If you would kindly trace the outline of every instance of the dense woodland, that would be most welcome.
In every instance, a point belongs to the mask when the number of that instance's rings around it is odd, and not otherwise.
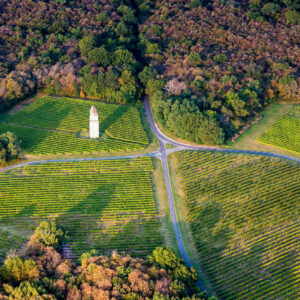
[[[286,100],[296,101],[300,99],[300,81],[299,77],[300,53],[299,1],[203,1],[199,0],[187,1],[182,0],[174,1],[157,0],[151,11],[151,15],[140,27],[140,38],[145,47],[144,54],[153,72],[157,72],[163,92],[148,88],[155,106],[156,115],[163,125],[180,137],[203,143],[213,143],[220,144],[224,142],[224,138],[229,137],[262,110],[264,106],[280,97]]]
[[[17,101],[32,93],[38,88],[46,88],[49,93],[94,98],[115,103],[133,103],[141,101],[143,93],[150,95],[156,117],[164,127],[179,137],[206,144],[222,144],[263,109],[265,105],[278,100],[298,101],[300,97],[299,65],[300,61],[300,0],[245,0],[241,1],[225,0],[180,0],[172,1],[158,0],[154,1],[144,0],[102,0],[10,1],[3,0],[0,5],[0,110],[5,110]]]
[[[200,291],[197,285],[197,276],[195,270],[187,268],[181,259],[176,256],[174,251],[168,247],[157,247],[147,260],[125,256],[114,253],[109,257],[100,255],[94,250],[81,255],[80,264],[64,257],[62,249],[67,242],[64,230],[53,222],[49,223],[44,221],[38,226],[20,257],[14,253],[9,254],[0,269],[0,299],[68,299],[72,300],[87,299],[124,299],[129,300],[152,299],[160,300],[179,299],[207,300],[208,296]],[[210,296],[210,300],[217,299]]]

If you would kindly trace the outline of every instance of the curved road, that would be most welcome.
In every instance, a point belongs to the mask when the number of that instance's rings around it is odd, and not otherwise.
[[[169,171],[167,161],[167,155],[178,151],[189,150],[214,151],[232,153],[247,154],[260,155],[272,157],[276,157],[293,161],[300,163],[300,159],[293,157],[274,153],[245,150],[229,149],[215,147],[201,146],[195,146],[176,141],[168,137],[160,131],[154,121],[149,100],[148,97],[145,97],[144,104],[147,119],[151,129],[158,139],[160,147],[158,151],[152,153],[146,154],[127,156],[120,156],[92,158],[82,158],[60,159],[47,160],[27,162],[17,164],[0,169],[0,173],[17,168],[29,165],[35,165],[47,163],[61,162],[88,161],[106,160],[125,159],[129,159],[147,156],[157,157],[162,160],[164,175],[171,215],[171,218],[177,241],[178,246],[182,256],[187,266],[191,267],[191,263],[184,246],[178,224],[178,221],[176,213],[170,179]],[[172,149],[166,149],[165,144],[167,143],[177,147]],[[198,281],[200,288],[204,291],[205,289],[202,283]]]

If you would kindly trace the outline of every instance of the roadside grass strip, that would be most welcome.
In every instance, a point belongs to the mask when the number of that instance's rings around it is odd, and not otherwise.
[[[163,244],[158,215],[153,197],[152,180],[153,167],[151,157],[128,160],[114,160],[52,163],[39,165],[33,165],[8,171],[0,175],[0,225],[10,224],[20,229],[34,229],[41,220],[49,220],[54,219],[65,227],[70,237],[70,244],[75,257],[79,257],[82,253],[91,249],[97,249],[100,253],[108,254],[115,250],[129,253],[134,256],[140,256],[144,257],[151,253],[155,247]]]
[[[0,133],[9,130],[18,135],[23,142],[23,146],[26,153],[35,154],[53,154],[93,152],[123,151],[144,149],[149,143],[149,139],[142,125],[140,108],[126,105],[126,106],[115,105],[67,98],[57,98],[48,96],[43,98],[39,98],[23,110],[6,119],[6,124],[0,125]],[[99,116],[99,123],[101,135],[99,140],[92,140],[79,136],[83,131],[87,132],[89,127],[89,111],[92,104],[97,108]],[[35,128],[25,127],[31,126]]]
[[[296,153],[300,153],[300,105],[294,105],[287,114],[283,115],[278,121],[274,123],[272,127],[270,128],[259,137],[257,141],[260,143],[273,146],[291,151]]]
[[[205,272],[213,284],[220,298],[225,299],[297,299],[300,292],[300,259],[299,255],[300,247],[299,239],[300,233],[300,223],[299,219],[300,211],[300,170],[299,165],[278,159],[258,156],[189,151],[174,153],[181,187],[183,191],[184,202],[188,211],[188,219],[195,242],[200,262]]]

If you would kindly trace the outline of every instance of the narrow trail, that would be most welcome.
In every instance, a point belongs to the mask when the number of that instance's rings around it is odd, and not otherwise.
[[[174,202],[170,178],[167,160],[167,156],[172,153],[180,151],[192,150],[203,151],[211,151],[228,153],[247,154],[281,158],[300,163],[300,159],[290,156],[273,153],[247,150],[229,149],[215,147],[201,146],[195,146],[176,141],[162,133],[155,123],[153,117],[150,104],[148,97],[145,97],[144,104],[147,120],[152,131],[158,139],[160,147],[158,151],[152,153],[136,155],[104,157],[84,158],[56,159],[26,162],[9,166],[0,169],[0,173],[25,166],[43,164],[47,163],[66,162],[94,161],[107,160],[113,160],[130,159],[142,157],[158,157],[162,162],[164,175],[171,215],[172,224],[174,229],[178,246],[181,254],[187,266],[191,267],[191,263],[185,248],[181,235],[178,223]],[[166,149],[166,144],[170,144],[176,147],[172,149]],[[204,292],[205,288],[199,280],[198,283],[199,286]],[[67,255],[71,255],[67,249]],[[29,126],[27,127],[34,128]]]

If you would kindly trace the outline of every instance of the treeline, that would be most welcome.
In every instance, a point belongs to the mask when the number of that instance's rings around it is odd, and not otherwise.
[[[194,269],[188,269],[181,259],[176,256],[174,251],[168,247],[157,247],[147,260],[125,256],[114,253],[109,257],[100,255],[94,250],[90,252],[82,254],[79,265],[75,264],[72,260],[64,258],[61,253],[66,242],[66,235],[63,229],[52,222],[42,222],[29,241],[24,255],[9,254],[0,269],[0,299],[68,299],[72,300],[87,299],[124,299],[128,300],[153,299],[160,300],[175,299],[212,300],[216,297],[208,297],[206,293],[201,292],[197,284],[197,275]]]
[[[135,1],[108,0],[56,1],[2,1],[0,7],[0,111],[8,108],[18,100],[32,93],[35,89],[47,87],[48,92],[63,95],[92,97],[106,101],[122,103],[139,101],[142,90],[135,75],[143,68],[136,58],[137,53],[138,23],[137,8],[141,15],[146,15],[149,8],[144,2],[138,7]]]
[[[279,99],[300,101],[299,59],[300,55],[299,40],[299,1],[235,1],[217,0],[209,1],[201,0],[177,1],[155,0],[150,15],[140,26],[140,45],[146,61],[155,77],[150,77],[145,86],[155,108],[154,111],[163,125],[177,136],[203,143],[223,143],[262,110],[266,105]],[[176,115],[179,121],[171,120]],[[191,106],[193,112],[187,107]]]
[[[299,59],[300,55],[299,40],[299,1],[281,0],[272,1],[264,0],[237,1],[231,0],[177,0],[173,1],[159,0],[129,0],[27,1],[15,1],[3,0],[0,5],[0,112],[38,88],[46,88],[49,93],[93,98],[115,103],[133,103],[139,101],[144,93],[150,95],[154,105],[160,109],[154,113],[160,116],[161,123],[176,135],[201,143],[223,143],[270,103],[281,99],[295,101],[300,100]],[[190,100],[194,112],[186,114],[185,102]],[[178,124],[169,122],[174,115],[182,117]],[[196,129],[199,133],[193,133],[192,120],[197,124]]]

